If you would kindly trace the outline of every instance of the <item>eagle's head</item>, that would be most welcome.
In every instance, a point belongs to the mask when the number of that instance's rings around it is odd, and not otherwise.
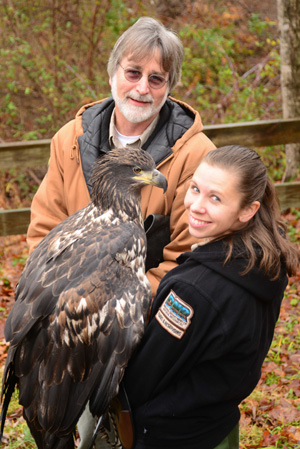
[[[91,195],[93,203],[101,208],[107,209],[119,203],[121,199],[134,201],[133,200],[139,201],[140,193],[142,186],[150,184],[162,188],[165,192],[167,188],[167,181],[164,175],[159,172],[155,167],[155,161],[145,150],[122,148],[109,151],[96,162],[93,170],[92,181],[93,186]]]

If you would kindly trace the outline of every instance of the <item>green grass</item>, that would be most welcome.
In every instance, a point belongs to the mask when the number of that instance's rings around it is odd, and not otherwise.
[[[22,416],[22,409],[18,402],[18,393],[16,390],[10,403],[7,415],[2,442],[0,448],[13,449],[36,449],[36,446],[34,440],[31,435],[28,427],[25,421]],[[1,380],[2,376],[3,369],[1,371]]]

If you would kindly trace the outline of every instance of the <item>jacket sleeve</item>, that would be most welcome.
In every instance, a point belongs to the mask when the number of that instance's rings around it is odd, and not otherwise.
[[[27,241],[31,252],[48,232],[67,217],[63,194],[63,175],[62,168],[58,159],[55,149],[54,139],[52,139],[51,146],[50,159],[47,172],[34,197],[31,206],[31,219],[27,234]]]
[[[31,219],[27,234],[27,239],[30,253],[38,244],[53,228],[79,209],[87,205],[89,201],[89,194],[80,168],[79,159],[73,154],[75,135],[74,129],[75,125],[73,120],[62,127],[51,140],[50,158],[47,172],[34,197],[31,206]]]
[[[189,139],[179,151],[174,156],[173,160],[165,173],[163,164],[161,168],[162,173],[167,177],[168,183],[168,187],[165,201],[167,205],[167,212],[170,216],[170,243],[164,248],[163,255],[164,261],[157,267],[151,269],[146,273],[151,285],[154,298],[159,284],[162,278],[173,268],[177,265],[176,259],[181,253],[191,250],[191,245],[195,243],[196,239],[189,234],[188,225],[188,219],[184,205],[184,198],[188,187],[188,183],[203,157],[210,151],[216,148],[214,144],[201,132]],[[155,213],[164,213],[164,204],[162,204],[162,210]]]

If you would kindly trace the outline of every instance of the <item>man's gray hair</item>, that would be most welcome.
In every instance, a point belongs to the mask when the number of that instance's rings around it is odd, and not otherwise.
[[[183,46],[181,41],[174,32],[169,30],[155,19],[148,17],[141,17],[138,21],[124,32],[119,38],[115,44],[110,56],[107,67],[108,74],[111,78],[116,71],[118,65],[121,61],[123,57],[130,55],[131,58],[138,61],[151,57],[157,48],[161,51],[161,64],[164,71],[169,73],[169,92],[177,85],[180,80],[181,74],[181,68],[183,60],[184,52]]]

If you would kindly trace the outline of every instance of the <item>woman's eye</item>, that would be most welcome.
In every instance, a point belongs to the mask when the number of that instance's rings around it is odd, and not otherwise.
[[[194,185],[191,185],[190,187],[192,191],[196,193],[200,193],[200,191],[198,187]]]
[[[216,195],[212,195],[212,199],[215,201],[220,202],[220,198]]]

